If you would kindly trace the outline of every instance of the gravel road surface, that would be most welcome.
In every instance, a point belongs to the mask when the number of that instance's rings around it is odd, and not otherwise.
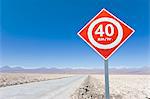
[[[31,83],[19,85],[4,87],[0,88],[0,99],[63,99],[71,99],[71,96],[73,93],[81,84],[87,77],[88,76],[74,76],[70,77],[59,79],[44,81]]]

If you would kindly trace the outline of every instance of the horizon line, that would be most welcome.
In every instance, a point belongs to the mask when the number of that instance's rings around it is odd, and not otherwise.
[[[30,69],[38,69],[42,68],[49,69],[55,68],[58,69],[104,69],[104,67],[80,67],[82,66],[76,67],[55,67],[57,66],[49,67],[33,67],[19,66],[12,66],[6,65],[4,66],[0,66],[0,68],[7,67],[13,68],[17,68]],[[131,69],[135,68],[133,69],[146,68],[150,68],[150,66],[135,66],[137,67],[133,66],[135,67],[131,66],[109,66],[110,69],[124,69],[122,68],[127,69]]]

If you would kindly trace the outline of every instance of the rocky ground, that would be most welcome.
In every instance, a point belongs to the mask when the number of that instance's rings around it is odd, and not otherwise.
[[[104,85],[102,83],[98,83],[100,82],[96,79],[90,76],[88,76],[88,77],[81,86],[80,88],[75,91],[75,92],[72,96],[73,99],[105,99],[104,92]],[[110,99],[122,99],[122,96],[118,94],[111,94]]]
[[[128,75],[126,76],[110,76],[110,99],[150,99],[150,82],[149,84],[150,79],[149,76],[138,76]],[[102,79],[102,76],[88,76],[88,77],[82,84],[79,89],[76,90],[72,96],[72,99],[105,99],[104,88],[104,79]]]

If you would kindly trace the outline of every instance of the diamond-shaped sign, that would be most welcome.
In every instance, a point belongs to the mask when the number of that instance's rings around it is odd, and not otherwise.
[[[92,48],[101,56],[106,60],[124,43],[134,32],[134,30],[126,24],[116,17],[109,12],[105,9],[102,9],[96,16],[81,29],[78,33],[79,36]]]

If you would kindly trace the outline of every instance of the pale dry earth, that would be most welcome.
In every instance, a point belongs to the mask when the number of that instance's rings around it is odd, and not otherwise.
[[[91,75],[89,76],[85,75],[81,75],[51,74],[37,74],[17,73],[19,74],[13,73],[8,74],[2,74],[0,82],[1,81],[2,82],[0,85],[3,86],[7,86],[5,87],[1,87],[0,90],[0,99],[103,99],[105,98],[104,89],[104,75]],[[150,75],[110,75],[110,99],[150,99]]]
[[[110,75],[110,99],[150,99],[150,75]],[[72,99],[105,99],[104,88],[104,76],[102,75],[92,75],[88,77],[82,84],[79,89],[76,90],[72,96]]]
[[[4,87],[13,85],[17,85],[27,83],[35,82],[44,81],[52,79],[59,79],[61,78],[73,76],[74,75],[68,74],[44,74],[30,73],[0,73],[0,87]]]

